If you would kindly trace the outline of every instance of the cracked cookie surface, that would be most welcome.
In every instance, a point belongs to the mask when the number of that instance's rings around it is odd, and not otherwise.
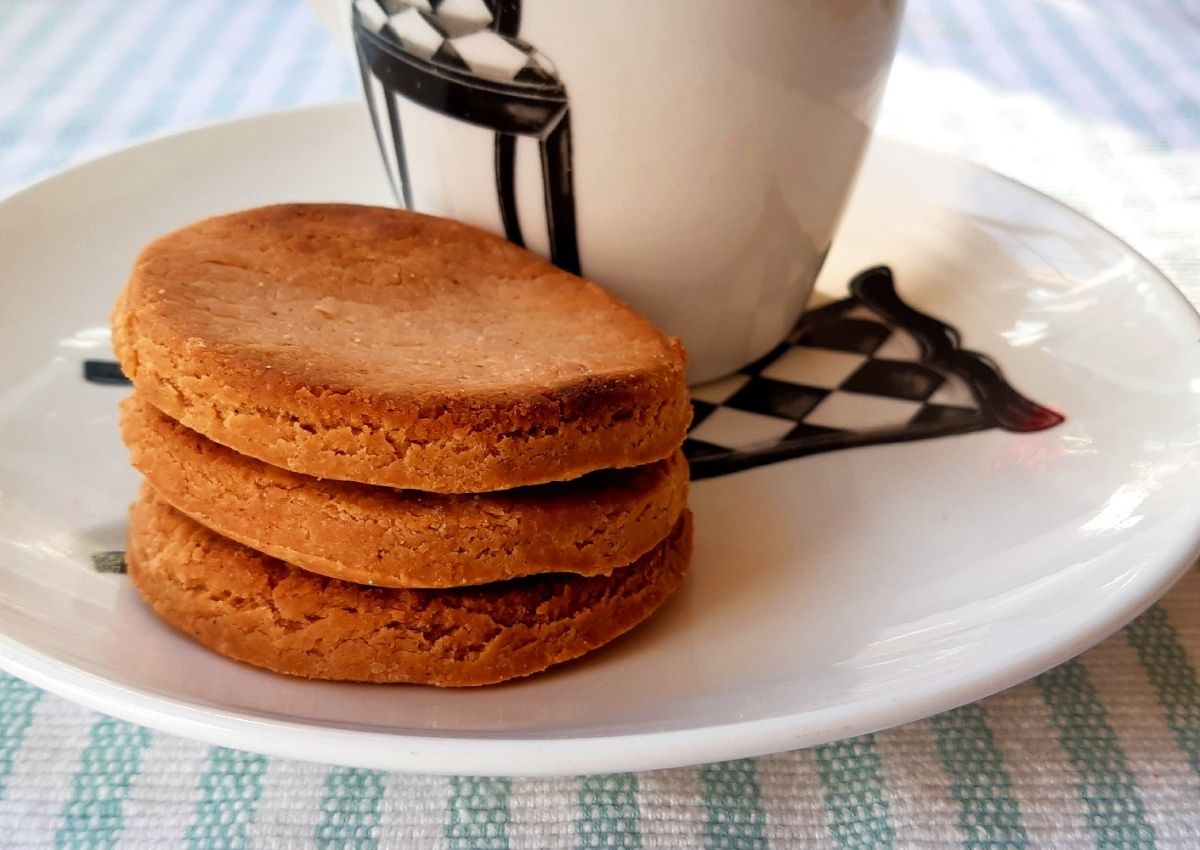
[[[245,455],[307,475],[445,493],[479,492],[574,478],[594,470],[642,465],[671,456],[682,441],[691,418],[681,345],[596,285],[561,271],[528,251],[468,225],[392,209],[334,204],[286,204],[206,219],[159,238],[142,250],[112,316],[114,349],[125,373],[147,401],[194,430]]]
[[[674,527],[686,503],[689,472],[681,451],[662,461],[632,469],[599,471],[572,481],[477,495],[421,493],[303,476],[236,453],[181,425],[134,394],[121,401],[120,427],[134,465],[165,500],[184,513],[226,537],[305,569],[356,583],[395,587],[450,587],[477,584],[548,572],[600,575],[630,563],[657,545]]]
[[[691,554],[691,516],[686,511],[666,539],[631,565],[599,577],[544,575],[474,588],[423,590],[362,587],[300,570],[222,537],[175,510],[145,485],[131,509],[127,559],[130,577],[143,598],[164,621],[227,657],[278,672],[310,678],[370,682],[408,682],[447,686],[486,685],[532,674],[600,647],[648,618],[682,582]]]

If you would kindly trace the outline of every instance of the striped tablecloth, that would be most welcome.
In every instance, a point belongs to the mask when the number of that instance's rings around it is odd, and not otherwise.
[[[302,764],[201,745],[95,714],[0,675],[0,846],[83,848],[361,847],[518,848],[1006,847],[1200,848],[1200,573],[1193,571],[1157,606],[1105,644],[1023,686],[930,720],[809,750],[723,764],[645,774],[547,780],[422,777]],[[914,0],[882,119],[883,131],[967,156],[1049,192],[1093,216],[1147,254],[1200,303],[1200,2],[1192,0]],[[0,192],[100,150],[180,125],[354,94],[353,78],[300,0],[0,0]]]

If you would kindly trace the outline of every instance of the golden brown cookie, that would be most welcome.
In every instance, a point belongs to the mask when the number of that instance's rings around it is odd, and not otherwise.
[[[559,270],[535,255],[471,226],[414,213],[366,206],[293,204],[261,208],[205,220],[156,239],[141,252],[113,315],[113,343],[122,368],[149,402],[194,430],[241,453],[307,475],[447,493],[477,492],[573,478],[597,469],[636,466],[669,457],[682,441],[691,415],[681,346],[598,286]]]
[[[181,514],[145,486],[132,508],[127,557],[129,573],[142,598],[168,623],[225,656],[278,672],[311,678],[372,682],[408,682],[450,686],[490,684],[538,672],[596,649],[637,625],[653,613],[680,583],[686,571],[691,551],[691,515],[685,513],[665,540],[633,564],[602,577],[544,575],[474,588],[435,590],[369,588],[332,579],[295,568],[222,537]]]
[[[687,502],[688,470],[681,451],[663,461],[631,469],[595,472],[574,481],[478,495],[420,493],[302,476],[239,454],[182,426],[134,394],[120,404],[121,431],[135,466],[162,497],[183,513],[225,536],[294,565],[346,581],[390,587],[449,587],[478,584],[546,572],[605,574],[640,557],[668,535]]]

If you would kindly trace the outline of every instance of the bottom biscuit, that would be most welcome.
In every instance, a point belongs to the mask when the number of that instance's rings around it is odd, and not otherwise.
[[[145,485],[132,507],[127,554],[129,574],[142,597],[166,622],[224,656],[281,673],[319,679],[370,682],[405,682],[449,686],[486,685],[532,674],[600,647],[647,619],[681,583],[691,557],[691,515],[686,511],[667,538],[633,564],[600,577],[547,575],[464,589],[420,590],[365,587],[309,573],[222,537],[182,515]]]

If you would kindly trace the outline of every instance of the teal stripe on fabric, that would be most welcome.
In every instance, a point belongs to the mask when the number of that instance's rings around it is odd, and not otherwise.
[[[451,793],[448,801],[445,834],[450,850],[509,850],[508,826],[511,818],[509,802],[511,785],[507,778],[463,777],[451,778]]]
[[[14,20],[18,19],[18,12],[21,8],[21,4],[10,2],[6,4],[0,4],[0,37],[5,33]]]
[[[964,850],[984,850],[989,847],[1019,850],[1028,846],[1028,838],[1021,821],[1019,806],[1013,792],[1012,781],[1003,764],[1003,758],[987,722],[985,709],[980,704],[971,704],[932,718],[930,722],[935,734],[939,755],[951,782],[951,791],[959,808],[959,822],[965,837]]]
[[[378,827],[381,815],[380,806],[384,792],[384,772],[364,769],[335,767],[326,776],[324,796],[321,803],[322,818],[315,835],[317,846],[323,850],[375,850],[378,846]]]
[[[34,709],[43,694],[41,690],[15,677],[0,673],[0,799],[3,799],[7,788],[7,782],[12,770],[14,758],[21,747],[27,730],[32,721]]]
[[[214,746],[210,751],[208,765],[198,784],[202,795],[196,807],[192,823],[187,832],[187,846],[192,850],[248,850],[252,845],[247,829],[254,821],[257,805],[262,792],[262,781],[267,769],[268,760],[264,756]]]
[[[206,114],[216,117],[231,114],[243,92],[245,84],[263,64],[282,31],[281,21],[295,0],[272,0],[270,6],[238,56],[230,66],[224,80],[205,109]]]
[[[765,835],[765,817],[757,775],[757,766],[754,758],[706,765],[700,768],[700,776],[703,786],[703,802],[706,813],[705,834],[709,850],[765,850],[768,846]]]
[[[990,45],[991,49],[1011,51],[1014,65],[1042,94],[1054,93],[1069,102],[1072,98],[1062,87],[1058,76],[1037,52],[1029,47],[1030,35],[1018,25],[1016,17],[1003,11],[1002,5],[984,0],[976,5],[991,22],[999,37]],[[983,61],[983,51],[972,51]],[[944,12],[947,7],[939,4],[938,9]]]
[[[1181,85],[1176,77],[1150,53],[1131,38],[1123,25],[1101,27],[1097,32],[1105,37],[1113,40],[1119,51],[1141,76],[1144,86],[1164,87],[1175,94],[1172,105],[1176,110],[1182,110],[1186,116],[1194,116],[1193,108],[1197,103],[1196,98]],[[1181,47],[1177,39],[1178,34],[1169,28],[1165,28],[1155,33],[1159,37],[1161,50],[1170,51],[1168,43],[1174,40]],[[1180,57],[1185,58],[1190,55],[1194,57],[1193,64],[1200,68],[1200,49],[1193,49],[1191,53],[1181,50]],[[1195,48],[1195,42],[1191,41],[1187,44]],[[1190,39],[1195,37],[1189,33],[1186,37]]]
[[[941,42],[952,54],[954,63],[963,69],[969,70],[973,77],[999,85],[1006,83],[997,69],[988,59],[987,54],[975,41],[976,32],[964,22],[957,8],[952,4],[938,4],[930,9],[930,19],[936,23],[942,34]]]
[[[881,770],[881,760],[872,734],[819,746],[814,749],[824,789],[826,806],[831,818],[831,831],[839,848],[877,848],[884,850],[893,847],[895,834]]]
[[[80,766],[73,779],[71,796],[62,812],[63,823],[54,837],[57,850],[106,850],[115,846],[117,838],[124,826],[123,807],[133,780],[139,772],[142,752],[151,744],[151,733],[147,729],[109,717],[103,717],[92,726],[88,743],[80,757]]]
[[[1170,106],[1183,125],[1191,128],[1193,138],[1200,134],[1200,101],[1180,84],[1175,73],[1159,62],[1155,56],[1145,50],[1132,38],[1120,21],[1114,21],[1114,25],[1104,27],[1100,32],[1103,37],[1114,42],[1117,49],[1142,77],[1142,87],[1162,88],[1172,93]],[[1175,28],[1165,27],[1156,32],[1161,52],[1170,52],[1173,46],[1180,57],[1194,57],[1191,64],[1200,68],[1200,51],[1196,45],[1194,32],[1185,29],[1182,41]]]
[[[1125,755],[1107,718],[1107,714],[1081,662],[1072,660],[1038,677],[1037,682],[1069,760],[1079,776],[1078,793],[1087,810],[1087,822],[1096,839],[1099,850],[1151,850],[1156,846],[1154,829],[1147,819],[1145,806]]]
[[[330,37],[324,30],[316,26],[310,26],[306,35],[292,60],[282,75],[279,85],[272,94],[270,102],[271,107],[276,108],[287,106],[299,101],[301,96],[320,64],[319,54],[328,42]]]
[[[640,829],[640,811],[637,800],[638,783],[635,775],[626,773],[607,776],[583,777],[579,794],[579,817],[576,827],[580,848],[624,848],[628,850],[639,850],[643,847]]]
[[[1097,96],[1112,103],[1123,123],[1163,146],[1168,146],[1168,141],[1161,134],[1155,123],[1135,98],[1129,96],[1129,88],[1120,81],[1114,79],[1103,65],[1097,61],[1085,44],[1081,42],[1075,29],[1065,20],[1054,4],[1046,3],[1030,4],[1031,14],[1039,14],[1053,35],[1054,49],[1063,51],[1081,70],[1083,74],[1097,89]]]
[[[1200,686],[1195,669],[1184,646],[1164,610],[1158,606],[1154,606],[1126,628],[1125,635],[1140,661],[1156,694],[1157,700],[1165,712],[1168,725],[1193,771],[1200,776]]]
[[[13,49],[0,59],[0,79],[4,78],[15,69],[23,65],[36,50],[44,48],[45,43],[67,19],[59,5],[52,3],[44,3],[40,10],[40,14],[29,31]],[[15,3],[11,8],[16,10]]]
[[[56,137],[49,144],[43,156],[34,162],[25,172],[26,177],[46,171],[70,161],[83,146],[89,136],[102,121],[103,114],[128,88],[149,63],[155,47],[154,34],[168,25],[176,13],[170,2],[161,2],[155,13],[139,18],[137,24],[137,34],[132,44],[109,70],[90,95],[88,102],[91,106],[91,113],[86,109],[75,109],[72,120],[63,125]]]
[[[102,16],[95,25],[76,34],[74,40],[60,48],[61,57],[56,65],[48,70],[37,84],[29,88],[17,105],[0,117],[0,127],[18,135],[65,86],[78,82],[79,74],[73,69],[87,62],[108,45],[108,38],[123,26],[132,14],[138,10],[138,3],[116,3],[116,9]]]
[[[182,49],[177,60],[167,72],[156,93],[129,126],[129,134],[133,137],[145,135],[162,127],[177,103],[181,90],[189,79],[197,74],[197,69],[203,67],[206,59],[211,55],[223,36],[237,23],[236,18],[228,17],[221,9],[215,8],[206,17],[205,24],[197,29],[193,37]],[[247,10],[253,8],[248,4],[239,4],[236,14],[245,14]]]

